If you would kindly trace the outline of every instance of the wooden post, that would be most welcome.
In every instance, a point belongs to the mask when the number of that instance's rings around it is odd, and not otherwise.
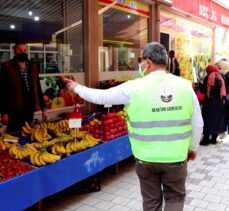
[[[152,41],[160,42],[160,5],[157,3],[155,3],[150,6],[150,13],[149,28],[149,32],[148,36],[149,38],[149,42],[154,42]]]
[[[85,81],[85,85],[92,88],[97,88],[98,80],[99,80],[98,59],[98,54],[99,30],[98,7],[99,7],[98,0],[84,0],[84,61]],[[92,104],[88,104],[88,110],[91,111],[95,110],[96,106]]]

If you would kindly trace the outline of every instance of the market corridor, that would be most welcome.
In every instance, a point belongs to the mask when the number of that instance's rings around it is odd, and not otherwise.
[[[198,158],[194,161],[189,163],[189,173],[187,181],[187,194],[184,211],[208,211],[212,210],[219,211],[229,211],[229,137],[227,136],[222,142],[217,144],[199,148]],[[69,210],[90,211],[100,211],[104,210],[117,211],[127,211],[142,210],[141,198],[138,180],[134,170],[134,163],[132,159],[120,165],[120,169],[118,175],[104,174],[102,177],[101,191],[78,195],[68,191],[61,192],[61,193],[44,200],[44,210],[51,211],[65,211]]]

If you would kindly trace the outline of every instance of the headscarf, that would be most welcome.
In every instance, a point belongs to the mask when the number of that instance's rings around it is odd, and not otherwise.
[[[222,70],[223,74],[227,74],[225,73],[229,72],[229,61],[221,60],[217,62],[216,65],[218,66],[219,70]]]
[[[226,96],[226,90],[224,80],[220,73],[219,72],[219,68],[215,65],[210,65],[206,68],[207,76],[208,74],[207,89],[207,96],[209,97],[210,95],[211,87],[214,86],[216,76],[221,82],[220,93],[221,98],[225,96]]]

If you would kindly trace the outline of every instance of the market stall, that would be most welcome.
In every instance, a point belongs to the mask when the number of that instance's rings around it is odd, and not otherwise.
[[[108,142],[104,142],[94,147],[62,159],[56,163],[42,167],[39,167],[29,172],[5,181],[0,183],[0,190],[2,194],[0,198],[1,210],[21,210],[29,207],[44,198],[60,191],[76,183],[101,171],[107,167],[127,158],[132,155],[128,135],[123,136]]]

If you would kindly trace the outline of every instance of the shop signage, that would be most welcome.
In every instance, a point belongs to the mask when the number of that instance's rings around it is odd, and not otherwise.
[[[209,22],[212,22],[218,25],[225,26],[223,27],[229,28],[229,10],[212,1],[213,0],[195,0],[189,1],[177,0],[173,0],[173,4],[172,2],[173,7],[180,10],[188,13],[195,16],[205,20]]]
[[[115,9],[131,13],[136,15],[140,15],[144,17],[149,17],[149,6],[147,5],[134,0],[99,0],[99,4],[102,5],[106,6],[110,8],[115,8]]]

